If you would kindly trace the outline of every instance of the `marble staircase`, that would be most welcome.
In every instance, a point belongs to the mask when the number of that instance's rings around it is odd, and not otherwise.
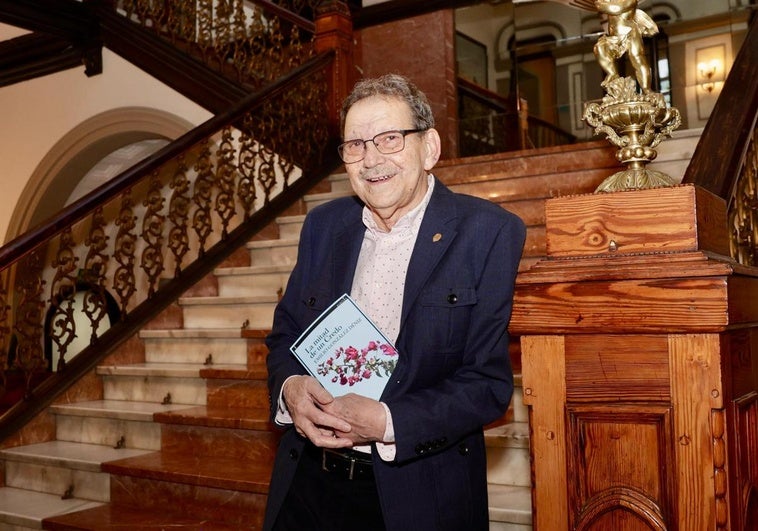
[[[93,375],[102,387],[102,399],[52,405],[48,413],[56,419],[54,439],[0,450],[2,481],[0,489],[0,531],[126,529],[259,529],[278,435],[268,421],[264,338],[277,300],[296,258],[298,236],[304,217],[299,213],[277,219],[277,238],[249,241],[244,258],[219,269],[203,285],[187,292],[166,315],[138,333],[145,357],[138,363],[104,362]],[[453,189],[487,198],[522,216],[529,227],[522,271],[544,255],[544,200],[550,196],[590,192],[616,167],[612,152],[602,143],[590,143],[577,146],[442,162],[434,173]],[[517,375],[517,389],[507,415],[487,429],[491,531],[530,531],[531,510],[528,420]],[[305,209],[351,191],[344,175],[331,176],[329,189],[304,197]],[[518,370],[518,354],[512,355]]]

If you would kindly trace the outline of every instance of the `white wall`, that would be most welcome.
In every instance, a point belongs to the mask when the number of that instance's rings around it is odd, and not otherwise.
[[[210,113],[104,48],[103,53],[103,74],[91,77],[84,75],[84,66],[40,78],[0,88],[0,181],[2,185],[0,196],[0,237],[5,243],[10,217],[22,191],[40,161],[62,137],[80,123],[105,111],[125,107],[142,107],[156,109],[179,116],[193,124],[200,124],[211,117]],[[0,41],[25,32],[10,26],[0,25]]]

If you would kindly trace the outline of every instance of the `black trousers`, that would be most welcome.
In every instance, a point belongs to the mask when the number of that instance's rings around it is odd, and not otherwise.
[[[274,531],[385,531],[378,495],[374,479],[349,479],[338,474],[323,470],[320,455],[321,450],[309,445],[301,457],[294,479],[274,525]]]

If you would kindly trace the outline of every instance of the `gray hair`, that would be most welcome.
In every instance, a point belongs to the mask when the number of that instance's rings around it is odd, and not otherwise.
[[[425,94],[421,91],[407,78],[398,74],[386,74],[380,77],[364,79],[357,82],[351,92],[343,102],[340,114],[340,129],[344,132],[345,118],[350,108],[358,101],[373,96],[395,97],[407,103],[412,113],[413,127],[417,129],[428,129],[434,127],[434,119],[430,105]]]

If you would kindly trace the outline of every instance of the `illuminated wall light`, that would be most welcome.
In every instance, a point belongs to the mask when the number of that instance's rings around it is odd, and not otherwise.
[[[710,94],[715,88],[716,82],[723,79],[723,65],[721,61],[717,59],[710,60],[712,61],[698,63],[697,67],[698,75],[698,81],[702,89]]]

